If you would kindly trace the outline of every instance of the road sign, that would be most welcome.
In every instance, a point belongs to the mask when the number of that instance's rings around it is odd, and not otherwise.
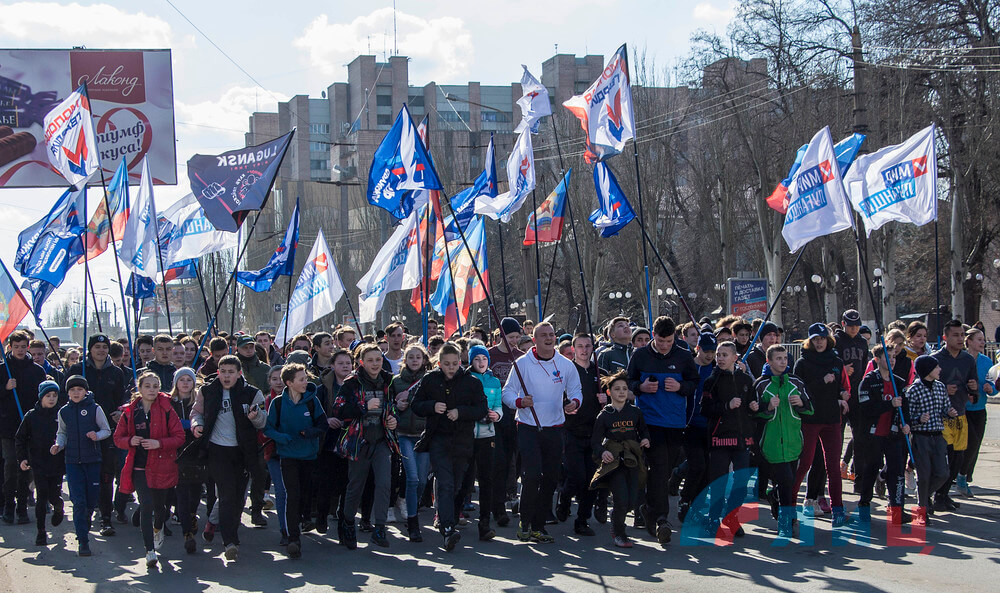
[[[273,309],[275,313],[281,313],[285,312],[287,306],[283,303],[276,303],[273,305]]]

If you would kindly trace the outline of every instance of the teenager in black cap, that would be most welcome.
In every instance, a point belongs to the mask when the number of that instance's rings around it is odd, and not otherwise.
[[[850,380],[850,397],[848,401],[849,409],[846,415],[847,422],[841,424],[842,436],[848,423],[852,426],[852,433],[858,417],[858,389],[865,376],[867,365],[871,357],[867,339],[860,335],[862,324],[861,317],[858,311],[853,309],[847,309],[842,316],[841,327],[836,330],[834,334],[836,341],[836,351],[843,362]],[[854,440],[853,436],[847,447],[840,465],[842,479],[853,479],[855,475],[854,471],[849,470],[853,456]]]
[[[772,322],[768,321],[763,323],[759,332],[759,337],[756,344],[746,356],[745,361],[747,369],[753,378],[759,378],[762,374],[763,367],[767,363],[766,354],[767,349],[772,345],[779,343],[780,337],[778,326]]]
[[[105,334],[95,334],[89,337],[86,358],[68,369],[68,376],[86,376],[95,401],[102,409],[113,432],[121,415],[119,407],[126,403],[126,385],[123,371],[114,365],[110,357],[110,340]],[[101,477],[98,506],[101,514],[101,535],[106,537],[115,535],[115,529],[112,524],[112,505],[114,494],[114,482],[119,466],[120,450],[114,447],[111,439],[107,439],[102,442],[102,454]]]

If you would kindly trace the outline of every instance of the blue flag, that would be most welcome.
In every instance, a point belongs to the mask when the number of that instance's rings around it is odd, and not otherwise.
[[[45,217],[20,233],[18,239],[19,244],[14,263],[14,267],[23,277],[43,281],[57,288],[62,284],[68,271],[80,258],[85,252],[82,236],[85,226],[85,210],[86,189],[76,190],[71,188],[64,193]]]
[[[619,231],[635,218],[634,212],[627,198],[618,183],[611,169],[603,161],[596,164],[594,170],[594,181],[600,205],[590,214],[589,219],[595,227],[601,230],[601,236],[606,238],[617,235]]]
[[[243,271],[237,273],[237,281],[256,292],[265,292],[269,290],[278,276],[292,276],[299,233],[299,205],[298,199],[282,241],[263,268],[257,271]]]
[[[369,174],[367,193],[369,203],[384,209],[397,219],[406,219],[414,209],[414,193],[406,190],[439,190],[443,189],[432,160],[422,141],[405,104],[404,104],[394,124],[375,152]]]
[[[215,228],[223,231],[236,232],[251,211],[260,210],[264,207],[270,190],[295,130],[261,145],[247,147],[216,155],[195,155],[186,163],[192,192],[204,209],[205,215]]]
[[[132,273],[126,287],[125,295],[131,298],[136,299],[153,298],[155,294],[156,283],[153,279]]]
[[[41,309],[44,304],[54,291],[56,287],[46,281],[28,278],[22,284],[22,288],[29,290],[32,295],[32,309],[37,325],[42,326]]]

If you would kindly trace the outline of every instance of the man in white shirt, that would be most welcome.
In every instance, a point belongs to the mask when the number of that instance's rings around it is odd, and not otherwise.
[[[550,509],[561,463],[565,415],[578,409],[582,400],[581,383],[574,363],[556,352],[556,336],[552,325],[542,321],[533,328],[535,347],[517,360],[502,391],[502,400],[505,405],[516,410],[518,447],[521,454],[521,472],[522,488],[520,504],[521,521],[517,533],[519,540],[549,543],[555,541],[544,529],[545,520]]]

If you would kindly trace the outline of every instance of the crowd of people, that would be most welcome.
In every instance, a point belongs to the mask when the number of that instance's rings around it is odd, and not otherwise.
[[[493,332],[477,327],[448,338],[433,318],[426,339],[396,322],[369,336],[348,326],[294,337],[281,349],[268,332],[141,336],[133,344],[98,333],[87,338],[86,352],[65,351],[20,329],[6,340],[5,379],[0,378],[0,440],[3,463],[3,524],[29,524],[28,508],[34,506],[37,546],[48,545],[48,530],[63,522],[65,482],[80,556],[88,556],[95,529],[109,546],[125,524],[139,528],[150,568],[175,526],[188,554],[220,542],[227,562],[237,561],[245,510],[251,527],[266,528],[273,509],[278,529],[274,543],[293,559],[303,554],[303,533],[327,534],[333,519],[339,544],[354,551],[363,531],[373,546],[390,547],[389,523],[399,523],[402,539],[421,543],[425,527],[433,524],[444,550],[454,551],[468,522],[475,520],[479,542],[488,542],[507,527],[520,542],[553,543],[547,526],[573,519],[573,532],[582,538],[596,535],[593,523],[608,525],[613,546],[629,548],[637,532],[666,545],[675,533],[670,496],[678,500],[673,516],[708,536],[743,537],[738,509],[747,502],[769,505],[776,538],[794,539],[799,519],[830,515],[833,529],[872,523],[875,496],[886,499],[886,522],[926,526],[933,516],[958,510],[954,497],[971,497],[974,471],[985,428],[987,396],[995,393],[983,330],[954,320],[943,323],[941,347],[932,353],[925,324],[894,322],[875,341],[855,310],[847,310],[839,323],[813,323],[794,361],[776,324],[732,317],[681,324],[659,316],[648,329],[616,316],[597,335],[559,334],[551,324],[504,318]],[[850,514],[844,503],[844,484],[851,484],[860,501]]]

